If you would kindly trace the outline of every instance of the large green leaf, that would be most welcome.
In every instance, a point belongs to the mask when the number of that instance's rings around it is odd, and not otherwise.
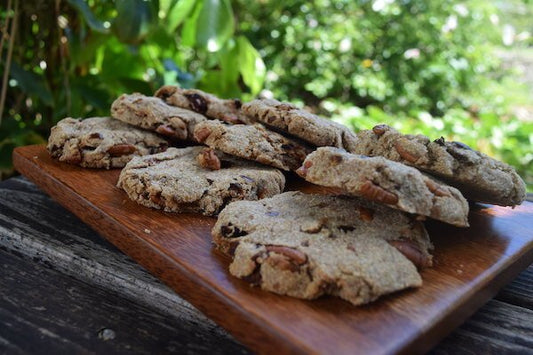
[[[53,107],[54,103],[53,97],[50,89],[47,83],[42,76],[30,71],[25,70],[16,63],[14,61],[11,65],[10,74],[11,78],[17,81],[18,85],[22,91],[31,96],[35,96],[39,98],[45,105]]]
[[[181,38],[181,45],[188,47],[192,47],[196,44],[197,28],[198,19],[204,5],[200,2],[197,2],[193,12],[191,16],[185,21],[182,29]]]
[[[218,96],[224,98],[232,98],[240,96],[241,92],[236,82],[224,83],[223,75],[221,71],[217,70],[206,71],[199,84],[199,89],[216,94]]]
[[[158,1],[134,0],[117,0],[116,3],[117,16],[114,20],[113,25],[113,31],[122,42],[133,44],[138,44],[147,36],[150,31],[153,24],[157,21],[159,8]]]
[[[221,77],[224,85],[227,86],[231,83],[237,82],[239,77],[239,67],[238,62],[239,50],[236,40],[231,39],[226,42],[226,44],[218,53],[220,69],[221,69]]]
[[[205,48],[211,52],[215,52],[221,49],[225,43],[234,33],[234,21],[233,12],[229,0],[203,0],[203,4],[196,25],[196,43],[198,47]]]
[[[86,103],[89,104],[95,108],[100,110],[104,110],[109,108],[110,95],[107,91],[97,87],[91,82],[94,80],[87,80],[93,78],[87,77],[81,77],[73,82],[71,86],[71,90],[74,91],[75,90]]]
[[[174,32],[179,25],[190,15],[194,7],[197,2],[196,0],[178,0],[177,4],[172,7],[166,15],[167,25],[167,32]]]
[[[238,66],[244,82],[250,89],[253,95],[258,94],[263,87],[266,73],[266,67],[259,53],[248,40],[245,36],[239,36],[237,39],[239,53],[238,58]]]
[[[83,0],[67,0],[67,2],[79,12],[85,20],[90,28],[97,32],[104,33],[108,33],[109,29],[105,26],[103,22],[97,19],[89,7],[87,3]]]

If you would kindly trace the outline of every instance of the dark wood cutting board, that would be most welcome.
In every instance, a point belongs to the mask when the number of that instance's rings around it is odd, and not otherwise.
[[[305,301],[262,291],[232,277],[227,270],[229,259],[214,250],[211,244],[210,230],[216,219],[192,214],[172,214],[146,208],[129,200],[124,192],[115,186],[120,170],[98,170],[84,169],[53,161],[42,145],[17,148],[13,155],[15,167],[73,213],[175,290],[180,295],[233,334],[237,339],[254,350],[263,353],[288,353],[371,354],[426,351],[473,313],[502,287],[533,261],[533,203],[527,202],[513,209],[487,205],[475,204],[471,206],[470,228],[461,229],[433,221],[425,222],[435,248],[435,266],[422,272],[424,284],[420,289],[403,291],[383,298],[370,305],[357,307],[337,298],[327,297],[313,301]],[[316,191],[316,187],[295,181],[288,186],[309,192]]]

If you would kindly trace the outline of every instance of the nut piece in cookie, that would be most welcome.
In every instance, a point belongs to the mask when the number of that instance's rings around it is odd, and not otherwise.
[[[251,122],[241,111],[241,101],[237,99],[232,99],[226,100],[196,89],[183,89],[176,86],[167,85],[160,88],[154,95],[170,105],[194,111],[213,119],[217,119],[232,124],[246,124]]]
[[[198,154],[197,159],[197,161],[200,166],[211,170],[220,170],[221,168],[221,162],[217,155],[215,154],[215,150],[210,148],[205,148]]]
[[[237,157],[254,161],[288,171],[297,169],[302,163],[306,156],[311,150],[309,146],[296,140],[285,137],[275,132],[270,131],[259,124],[249,125],[230,125],[215,121],[207,121],[197,125],[194,132],[194,136],[197,141],[207,145],[212,148]]]
[[[354,153],[372,156],[380,156],[415,167],[432,175],[459,189],[466,198],[470,200],[507,206],[513,206],[519,204],[525,199],[526,191],[524,182],[512,167],[475,150],[460,142],[448,142],[442,137],[433,141],[422,135],[416,135],[402,134],[389,126],[383,124],[375,126],[372,130],[365,130],[358,133]]]
[[[166,152],[135,159],[125,166],[119,177],[118,186],[126,192],[130,199],[142,205],[171,212],[195,212],[210,216],[215,215],[230,202],[242,200],[255,200],[276,195],[283,191],[285,183],[284,175],[277,169],[260,165],[216,152],[204,147],[197,146],[179,149],[169,148]]]
[[[117,119],[132,125],[148,130],[156,132],[166,137],[176,140],[194,141],[193,134],[195,125],[208,119],[204,116],[192,111],[168,105],[159,98],[146,96],[136,93],[129,95],[121,95],[118,99],[113,102],[111,109],[112,116]]]
[[[370,157],[352,154],[340,149],[329,147],[321,147],[307,157],[302,166],[297,171],[303,178],[312,183],[323,186],[338,188],[348,195],[360,196],[372,201],[378,202],[403,211],[440,220],[457,226],[464,227],[468,226],[468,217],[469,207],[467,202],[457,189],[447,185],[429,177],[412,167],[380,157]]]
[[[432,266],[432,257],[429,251],[433,249],[422,223],[417,221],[414,216],[355,197],[344,197],[306,194],[299,192],[287,192],[276,196],[258,201],[240,201],[229,204],[221,213],[212,231],[213,239],[217,248],[233,258],[229,268],[231,274],[250,284],[275,293],[306,299],[314,299],[327,294],[340,297],[356,305],[368,303],[383,295],[410,287],[418,287],[423,283],[417,269]]]
[[[354,149],[356,140],[355,134],[346,126],[318,116],[297,107],[289,103],[284,103],[271,99],[257,100],[244,104],[242,110],[249,116],[255,120],[275,129],[298,138],[316,146],[332,146],[344,149],[350,151]]]
[[[89,168],[121,168],[135,156],[146,155],[165,151],[168,146],[168,142],[155,134],[145,131],[108,117],[95,117],[82,120],[80,119],[66,118],[60,121],[52,128],[47,147],[52,157],[67,163]]]

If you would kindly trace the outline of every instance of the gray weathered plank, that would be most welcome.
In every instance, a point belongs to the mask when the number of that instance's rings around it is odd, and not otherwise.
[[[531,265],[525,270],[506,287],[500,291],[495,298],[500,301],[526,308],[533,311],[533,265]]]
[[[496,300],[491,300],[460,327],[457,329],[434,348],[432,354],[506,354],[510,353],[519,354],[533,353],[533,311],[531,310]]]
[[[227,333],[155,278],[84,224],[76,217],[52,200],[24,178],[18,177],[0,184],[0,247],[14,254],[25,257],[88,283],[116,292],[129,299],[188,322],[193,322],[210,332]]]
[[[31,264],[20,258],[0,250],[0,267],[3,273],[0,282],[0,353],[74,353],[78,354],[91,353],[139,353],[143,354],[168,352],[212,354],[237,353],[246,351],[229,337],[207,331],[197,324],[182,321],[125,299],[121,296],[75,279],[35,263]]]

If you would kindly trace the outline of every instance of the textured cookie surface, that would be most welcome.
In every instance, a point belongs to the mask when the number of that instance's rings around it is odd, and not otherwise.
[[[380,157],[370,157],[348,153],[340,149],[329,147],[321,147],[307,157],[302,167],[296,172],[308,181],[319,185],[338,188],[348,194],[359,196],[408,212],[437,219],[457,226],[468,227],[468,203],[458,190],[429,177],[412,167]]]
[[[250,123],[250,119],[241,112],[241,100],[235,99],[225,100],[197,89],[183,89],[176,86],[167,85],[160,88],[154,95],[160,98],[170,105],[187,109],[197,112],[211,118],[220,120],[233,124],[246,123]]]
[[[285,179],[282,173],[278,170],[273,168],[260,166],[254,163],[227,156],[220,158],[221,168],[217,170],[206,169],[197,162],[197,157],[202,151],[204,147],[190,147],[181,149],[171,148],[163,153],[133,159],[121,172],[117,186],[123,189],[133,201],[145,206],[172,212],[197,212],[207,215],[215,215],[227,204],[232,201],[243,200],[255,200],[281,193],[284,189]]]
[[[284,103],[271,99],[263,99],[244,104],[242,110],[249,116],[255,120],[306,141],[317,146],[332,146],[344,149],[351,152],[354,149],[356,140],[354,133],[345,126],[318,116],[297,107],[289,103]]]
[[[91,168],[118,168],[122,167],[135,156],[157,153],[166,150],[168,145],[167,141],[153,133],[145,131],[108,117],[95,117],[82,120],[70,118],[66,118],[60,121],[51,130],[47,147],[52,157],[64,162]]]
[[[196,124],[208,120],[205,116],[188,110],[168,105],[160,99],[153,97],[149,97],[136,93],[129,95],[124,94],[112,103],[111,113],[114,118],[139,127],[156,132],[167,137],[179,140],[185,140],[194,141],[193,136],[193,131]]]
[[[386,125],[379,125],[370,130],[358,132],[355,153],[373,156],[380,156],[416,167],[440,178],[459,189],[465,197],[471,200],[507,206],[513,206],[519,204],[525,199],[526,191],[524,182],[512,167],[478,152],[459,142],[447,142],[442,138],[432,141],[422,135],[405,135]]]
[[[370,302],[382,295],[410,287],[417,287],[423,284],[416,267],[431,266],[431,244],[423,225],[412,216],[359,198],[306,194],[299,192],[287,192],[268,199],[253,202],[245,201],[231,203],[222,211],[212,232],[215,243],[221,251],[234,257],[230,267],[231,274],[263,289],[277,293],[305,299],[313,299],[326,294],[338,296],[356,305]]]
[[[195,133],[195,137],[198,141],[223,152],[232,155],[245,159],[256,161],[260,163],[272,166],[285,170],[294,170],[298,168],[304,160],[306,155],[311,151],[309,147],[304,144],[276,133],[268,130],[259,124],[249,125],[229,125],[216,121],[206,121],[196,126]]]

